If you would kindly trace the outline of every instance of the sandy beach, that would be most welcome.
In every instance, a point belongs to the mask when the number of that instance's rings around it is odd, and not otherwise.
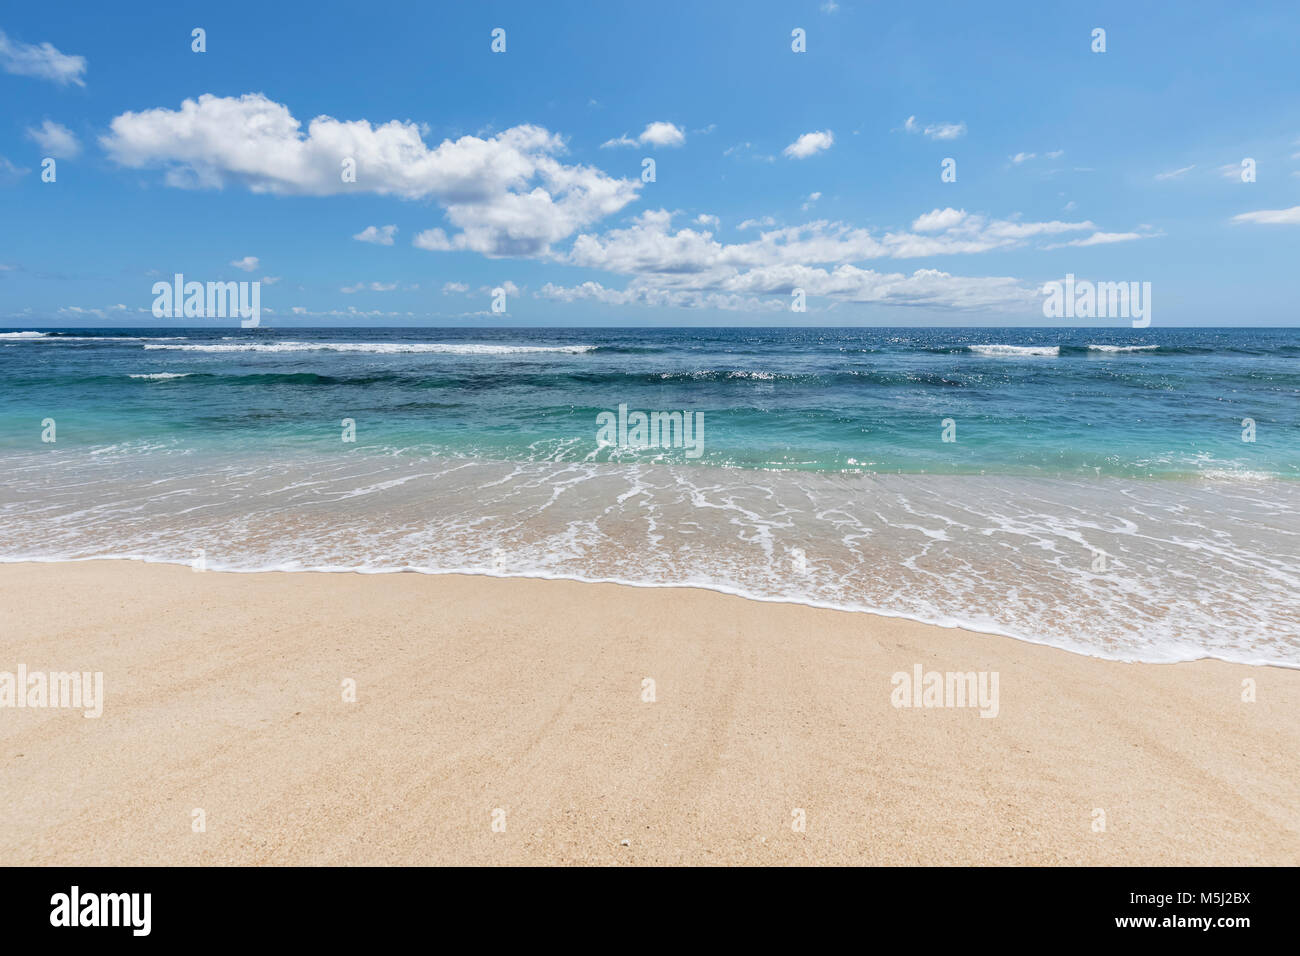
[[[868,615],[752,601],[702,590],[463,576],[195,572],[185,567],[104,561],[0,566],[0,672],[103,672],[102,716],[53,707],[0,709],[0,860],[5,864],[1213,864],[1300,863],[1300,671],[1205,661],[1167,665],[1109,662],[1004,638]],[[996,717],[972,707],[901,707],[892,677],[922,671],[997,674]]]

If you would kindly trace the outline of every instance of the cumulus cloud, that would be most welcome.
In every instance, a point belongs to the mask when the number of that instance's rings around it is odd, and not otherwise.
[[[923,232],[927,233],[949,229],[959,224],[966,218],[967,214],[965,210],[958,210],[950,207],[941,210],[937,208],[919,217],[913,222],[912,229],[917,232]]]
[[[1275,224],[1300,224],[1300,206],[1295,206],[1287,209],[1273,210],[1261,210],[1244,213],[1234,216],[1232,221],[1236,223]]]
[[[832,130],[806,132],[783,150],[783,155],[790,158],[803,159],[830,148],[834,141]]]
[[[258,257],[254,256],[246,256],[241,259],[231,261],[229,265],[247,272],[255,271],[259,266],[260,261]]]
[[[395,225],[386,225],[378,227],[371,225],[353,236],[354,240],[381,245],[390,246],[394,244],[394,237],[399,228]]]
[[[936,140],[952,140],[964,135],[967,129],[964,121],[956,123],[945,122],[941,123],[924,125],[917,122],[915,115],[908,117],[904,124],[904,130],[910,133],[922,134],[928,138]]]
[[[469,292],[469,286],[465,283],[451,281],[444,283],[441,291],[443,295],[454,294],[464,294]]]
[[[630,226],[598,235],[584,234],[577,236],[568,255],[561,260],[568,264],[626,274],[652,274],[672,276],[719,274],[742,268],[819,263],[844,264],[875,258],[910,258],[950,254],[968,254],[1015,247],[1031,239],[1067,233],[1097,230],[1092,222],[998,220],[946,207],[917,217],[910,230],[887,231],[880,235],[842,223],[824,220],[761,232],[758,238],[742,243],[723,244],[709,233],[688,227],[674,231],[671,227],[672,213],[666,210],[649,210],[634,218]],[[746,220],[739,228],[751,228],[758,224]]]
[[[971,253],[1017,247],[1035,238],[1096,229],[1092,222],[999,220],[947,207],[918,216],[909,229],[879,233],[825,220],[760,232],[758,237],[742,243],[724,243],[699,227],[672,228],[673,212],[651,209],[634,218],[629,226],[598,235],[580,234],[562,263],[630,277],[625,289],[612,289],[598,282],[569,287],[549,284],[538,295],[568,300],[591,299],[608,304],[673,305],[683,307],[749,308],[773,295],[787,296],[793,288],[843,301],[925,305],[958,308],[1018,307],[1034,301],[1035,288],[1010,277],[969,278],[927,268],[909,274],[879,272],[854,265],[861,260]]]
[[[386,283],[375,281],[370,282],[359,282],[353,285],[341,287],[340,292],[347,294],[352,294],[361,291],[368,291],[383,292],[392,291],[397,288],[397,283]]]
[[[826,297],[845,302],[966,309],[1007,308],[1029,308],[1039,299],[1037,290],[1012,277],[963,277],[932,269],[917,270],[911,274],[885,273],[844,264],[833,269],[794,265],[745,271],[723,281],[714,289],[682,289],[651,285],[643,279],[634,279],[624,290],[610,289],[592,280],[570,288],[547,283],[539,292],[540,297],[569,302],[588,299],[611,305],[631,304],[693,308],[783,311],[789,307],[789,298],[795,289],[802,289],[806,295]]]
[[[344,121],[321,115],[309,121],[305,135],[289,108],[258,93],[226,98],[206,94],[183,102],[179,110],[159,108],[115,116],[101,142],[113,161],[130,168],[163,168],[168,185],[187,188],[218,188],[235,183],[257,193],[322,196],[361,191],[411,200],[431,199],[443,206],[448,223],[461,230],[450,235],[438,228],[418,234],[414,245],[428,249],[465,249],[491,256],[544,254],[550,245],[635,200],[640,182],[615,178],[587,165],[566,165],[556,158],[565,148],[562,138],[537,125],[518,125],[488,138],[466,136],[428,148],[416,123],[393,121],[375,126],[365,120]],[[347,159],[356,165],[354,183],[340,175]]]
[[[682,145],[685,141],[685,132],[673,123],[662,121],[656,121],[648,124],[638,137],[632,138],[625,133],[619,137],[609,140],[602,144],[600,148],[634,147],[638,145],[647,145],[655,147],[674,147]],[[703,131],[710,132],[711,128]]]
[[[656,146],[679,146],[685,142],[685,133],[675,125],[669,122],[658,121],[649,123],[638,139],[641,143]]]
[[[61,85],[74,84],[80,86],[85,86],[82,77],[87,68],[87,61],[83,56],[64,54],[48,42],[29,44],[11,39],[4,31],[0,29],[0,68],[11,74],[46,79]]]
[[[67,127],[47,119],[38,127],[29,127],[26,131],[27,136],[37,144],[45,155],[57,158],[72,158],[81,152],[81,145],[77,137]]]

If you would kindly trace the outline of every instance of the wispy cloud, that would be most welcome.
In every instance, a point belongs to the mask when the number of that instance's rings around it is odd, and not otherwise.
[[[1285,209],[1253,211],[1236,215],[1231,220],[1235,223],[1272,224],[1280,224],[1291,225],[1300,224],[1300,206],[1296,206]]]
[[[1177,178],[1196,168],[1195,164],[1158,174],[1156,174],[1154,178],[1159,181],[1167,180]]]
[[[11,39],[4,31],[0,29],[0,68],[11,74],[46,79],[61,85],[73,84],[84,87],[83,76],[87,68],[87,62],[84,56],[64,54],[48,42],[29,44]]]
[[[947,122],[923,125],[917,122],[915,115],[908,117],[903,126],[904,130],[910,133],[921,134],[931,139],[938,140],[950,140],[958,138],[966,133],[967,129],[964,121],[955,123]]]
[[[1119,233],[1098,231],[1087,237],[1050,245],[1043,247],[1048,250],[1069,247],[1086,247],[1147,239],[1157,237],[1161,233],[1147,232],[1131,232]]]

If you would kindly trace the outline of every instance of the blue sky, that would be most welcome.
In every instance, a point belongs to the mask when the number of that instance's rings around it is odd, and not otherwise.
[[[174,4],[150,13],[100,4],[9,4],[0,19],[0,326],[154,325],[152,284],[160,278],[261,281],[262,325],[1044,325],[1038,289],[1068,273],[1097,281],[1150,281],[1153,325],[1295,325],[1300,225],[1300,10],[1292,3],[945,3],[804,2],[698,3]],[[507,289],[507,313],[490,313],[492,287]],[[792,289],[805,289],[807,312],[791,312]],[[191,51],[193,27],[206,30],[206,53]],[[956,182],[940,181],[944,158],[956,160]],[[1242,159],[1255,160],[1256,182],[1241,182]],[[806,30],[806,52],[791,51],[793,29]],[[1096,27],[1106,30],[1106,53],[1091,51]],[[56,181],[41,181],[44,158],[55,158]],[[490,50],[496,27],[506,30],[505,53]],[[355,159],[356,183],[342,182],[340,167]],[[643,159],[655,160],[655,182],[642,182]]]

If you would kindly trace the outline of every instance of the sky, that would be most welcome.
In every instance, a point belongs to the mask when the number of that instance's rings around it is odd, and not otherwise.
[[[1300,278],[1300,7],[1293,3],[1111,2],[719,2],[531,3],[170,3],[151,11],[104,3],[6,4],[0,22],[0,325],[12,328],[168,325],[151,314],[157,280],[260,282],[262,325],[709,326],[989,326],[1081,324],[1043,318],[1043,285],[1070,275],[1096,282],[1149,282],[1151,326],[1297,325]]]

